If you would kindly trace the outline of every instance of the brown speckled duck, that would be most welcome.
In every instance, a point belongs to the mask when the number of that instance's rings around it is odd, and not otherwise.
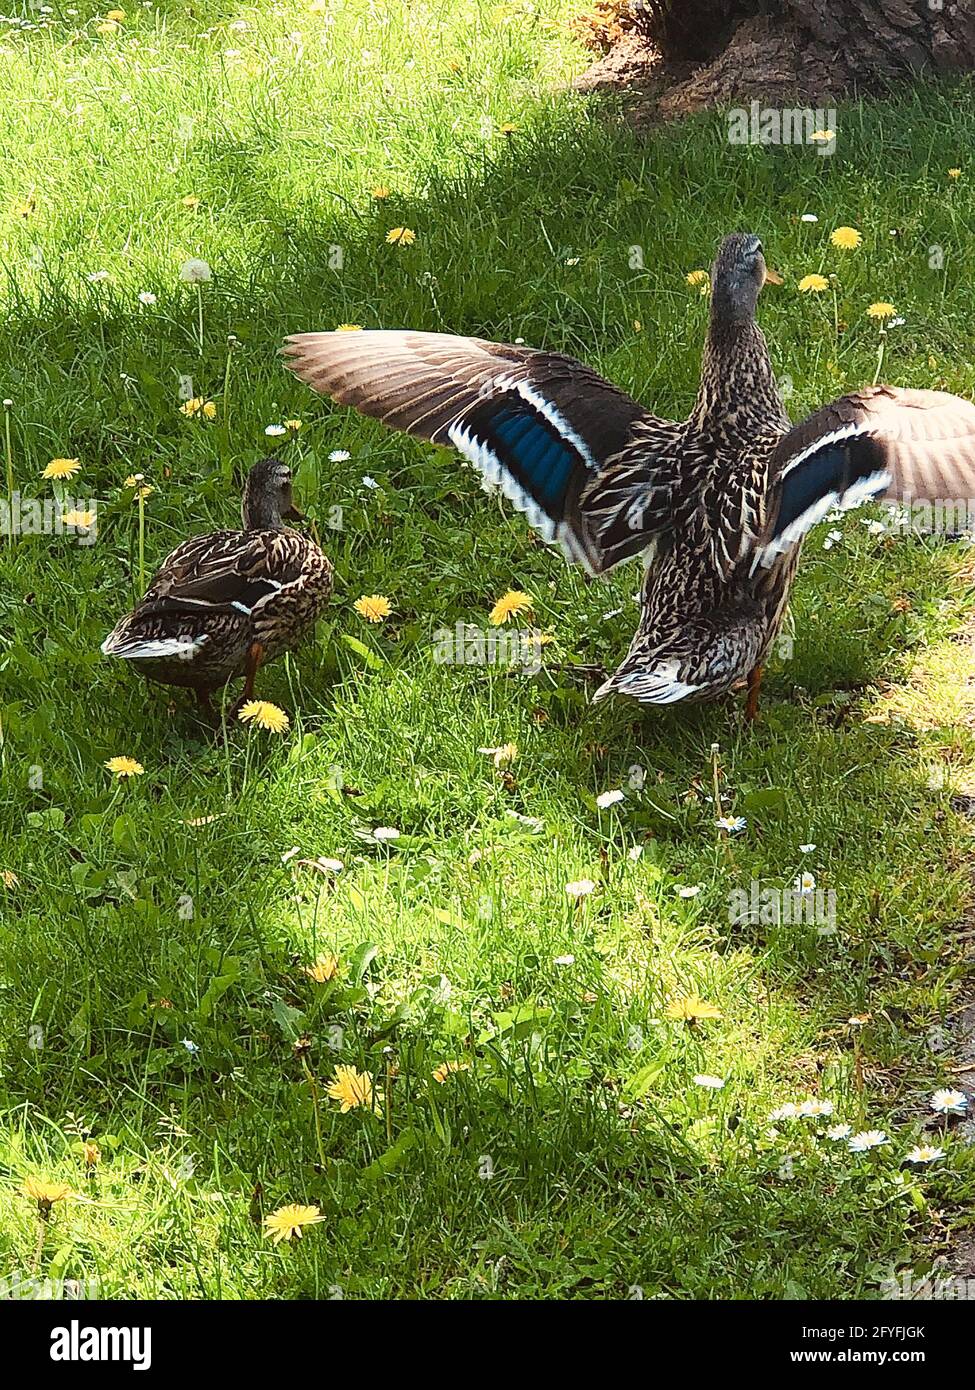
[[[242,505],[243,530],[211,532],[185,541],[167,557],[134,611],[121,620],[101,645],[102,653],[129,661],[149,681],[193,689],[201,706],[212,715],[211,694],[236,676],[245,676],[244,690],[234,710],[252,697],[257,668],[300,643],[329,599],[333,580],[331,564],[316,544],[283,524],[286,519],[302,519],[293,501],[291,468],[273,457],[257,461],[247,477]]]
[[[645,562],[640,621],[626,658],[595,696],[617,693],[655,704],[713,699],[748,681],[747,716],[755,716],[763,663],[783,620],[803,538],[830,510],[854,507],[869,499],[929,500],[975,496],[975,406],[946,393],[876,386],[842,397],[793,428],[785,413],[755,309],[768,272],[758,236],[739,232],[724,238],[713,267],[710,321],[696,402],[686,421],[661,420],[583,364],[560,354],[463,337],[398,330],[294,334],[283,348],[288,367],[313,388],[392,426],[440,444],[451,444],[510,499],[544,538],[594,575],[638,554]]]

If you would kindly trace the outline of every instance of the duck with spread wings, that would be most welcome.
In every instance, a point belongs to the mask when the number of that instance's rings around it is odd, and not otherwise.
[[[947,393],[876,386],[841,397],[793,427],[784,411],[764,336],[756,321],[758,298],[766,280],[780,281],[767,267],[758,236],[736,232],[723,240],[713,267],[710,319],[696,400],[688,417],[677,423],[659,418],[579,361],[556,353],[437,333],[383,330],[295,334],[283,347],[287,366],[314,389],[402,431],[456,449],[524,515],[541,536],[595,576],[638,554],[645,562],[639,625],[624,661],[595,695],[623,694],[652,705],[714,699],[748,681],[748,717],[755,716],[763,663],[783,621],[804,535],[829,512],[876,499],[941,499],[975,496],[975,406]]]

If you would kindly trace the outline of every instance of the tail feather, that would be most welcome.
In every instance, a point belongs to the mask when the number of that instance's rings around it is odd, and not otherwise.
[[[632,660],[628,658],[609,679],[600,686],[593,695],[593,701],[599,701],[612,694],[626,695],[642,703],[665,704],[675,703],[697,694],[704,687],[680,679],[682,662],[676,658],[647,663],[645,659]]]
[[[195,636],[185,634],[174,637],[150,637],[116,629],[101,643],[102,654],[129,660],[175,657],[189,660],[208,641],[207,634]]]

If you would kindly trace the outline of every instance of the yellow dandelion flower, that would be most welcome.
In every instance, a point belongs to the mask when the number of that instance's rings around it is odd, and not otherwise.
[[[264,1226],[267,1234],[275,1244],[303,1236],[303,1227],[319,1223],[325,1219],[317,1205],[308,1205],[289,1204],[278,1209],[264,1218]]]
[[[948,177],[954,180],[958,179],[961,176],[962,170],[957,167],[947,169]]]
[[[183,208],[190,210],[195,210],[199,205],[201,200],[198,195],[188,194],[181,198],[180,203]]]
[[[433,1079],[440,1084],[444,1084],[448,1079],[450,1075],[458,1072],[471,1070],[471,1066],[469,1062],[458,1060],[448,1060],[438,1065],[432,1074]]]
[[[857,229],[847,226],[842,226],[837,228],[831,233],[830,240],[833,246],[839,249],[850,250],[858,248],[862,242],[862,235]]]
[[[375,594],[361,597],[354,602],[353,607],[360,616],[369,622],[378,624],[391,614],[392,608],[390,600],[384,595]]]
[[[84,1162],[87,1167],[91,1168],[97,1166],[101,1161],[102,1155],[99,1144],[93,1140],[83,1141],[82,1152],[82,1157]]]
[[[145,770],[142,764],[129,756],[122,755],[111,758],[104,763],[105,768],[112,773],[119,779],[129,778],[143,774]]]
[[[798,290],[803,293],[810,292],[822,292],[829,288],[829,282],[827,278],[817,273],[811,273],[801,278],[797,286]]]
[[[717,1007],[704,1000],[697,993],[693,993],[671,1003],[666,1010],[667,1018],[691,1023],[703,1019],[718,1019],[722,1017],[721,1012]]]
[[[502,768],[513,763],[518,758],[518,749],[516,744],[511,741],[498,747],[481,749],[480,751],[491,757],[495,768]]]
[[[302,421],[296,418],[283,421],[285,428],[295,433],[299,432],[302,428]]]
[[[121,23],[125,21],[126,16],[124,10],[116,8],[108,11],[105,16],[105,20],[117,23]]]
[[[895,315],[895,308],[893,304],[887,301],[876,301],[869,306],[866,312],[869,317],[879,320],[885,320]]]
[[[336,326],[335,332],[347,332],[362,331],[363,325],[356,323],[343,323]]]
[[[494,605],[489,615],[489,621],[493,626],[498,626],[506,622],[511,618],[523,612],[533,610],[533,600],[531,596],[523,591],[513,590],[508,590]]]
[[[193,397],[184,402],[179,408],[180,412],[189,418],[193,417],[202,409],[204,402],[204,398],[200,397]]]
[[[119,32],[119,24],[113,20],[106,20],[98,24],[95,31],[100,36],[107,37]]]
[[[238,713],[238,719],[244,723],[252,723],[262,729],[277,733],[286,733],[290,726],[290,719],[286,712],[273,703],[262,700],[252,700],[245,703]]]
[[[64,526],[78,530],[87,531],[92,525],[95,520],[96,514],[94,510],[84,510],[72,509],[64,513],[62,520]]]
[[[811,142],[822,143],[828,143],[835,139],[836,132],[828,128],[814,131],[809,138]]]
[[[78,458],[55,458],[48,463],[42,473],[42,478],[58,480],[74,477],[80,470],[81,466]]]
[[[304,973],[315,982],[321,984],[326,983],[337,977],[340,972],[340,962],[338,957],[333,954],[323,954],[318,956],[312,965],[304,967]]]
[[[367,1072],[358,1072],[354,1066],[339,1064],[334,1067],[335,1079],[327,1089],[327,1095],[340,1103],[342,1114],[354,1108],[372,1108],[374,1097],[372,1076]]]
[[[32,1176],[28,1176],[19,1189],[22,1195],[37,1203],[39,1215],[46,1220],[54,1204],[67,1198],[72,1195],[69,1185],[50,1181]]]
[[[19,880],[16,874],[12,870],[4,869],[0,871],[0,881],[6,889],[11,890],[15,889],[19,884]]]
[[[416,239],[416,233],[408,227],[394,227],[387,232],[385,239],[388,244],[403,247],[409,246],[415,243]]]
[[[686,283],[691,287],[699,287],[699,291],[702,296],[708,294],[710,289],[710,279],[709,274],[706,270],[700,269],[694,269],[685,276]]]
[[[498,129],[501,135],[508,136],[518,131],[519,128],[517,124],[506,122],[501,125]]]
[[[217,415],[217,408],[215,402],[207,400],[203,405],[201,412],[206,419],[211,420],[215,419]]]
[[[389,198],[390,194],[390,189],[384,185],[376,185],[371,190],[371,197],[377,201],[381,201]]]
[[[133,500],[145,499],[153,493],[154,489],[149,485],[144,483],[144,475],[140,473],[136,474],[130,475],[124,480],[123,486],[126,488],[132,488],[136,490],[135,498]]]

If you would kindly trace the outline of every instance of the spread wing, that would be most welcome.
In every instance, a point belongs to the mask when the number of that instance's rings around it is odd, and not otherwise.
[[[784,435],[771,455],[764,527],[756,543],[755,565],[770,566],[776,556],[795,546],[812,527],[833,509],[845,510],[874,499],[896,500],[909,507],[913,501],[950,501],[975,497],[975,406],[957,396],[942,392],[877,386],[842,397],[819,410]]]
[[[283,350],[287,366],[313,389],[401,431],[458,449],[490,485],[498,486],[546,541],[558,543],[566,555],[593,573],[603,573],[618,561],[647,548],[668,520],[674,464],[664,458],[673,426],[654,417],[628,395],[575,359],[559,354],[467,337],[404,331],[360,331],[297,334],[289,337]],[[633,460],[625,481],[590,507],[585,499],[612,459],[626,453]],[[644,505],[633,510],[633,503],[646,494]]]

